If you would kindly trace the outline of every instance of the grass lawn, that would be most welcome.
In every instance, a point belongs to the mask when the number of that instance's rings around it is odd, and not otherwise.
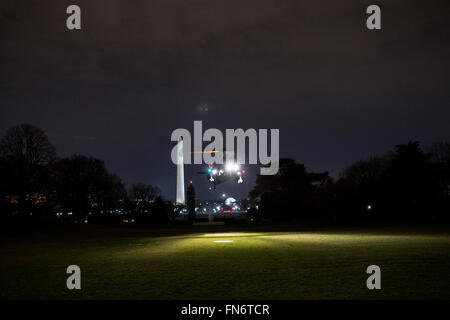
[[[189,234],[173,236],[154,236],[150,230],[127,230],[86,225],[78,227],[83,231],[54,232],[24,236],[3,236],[1,242],[1,299],[445,299],[450,299],[450,236],[447,232],[391,231],[358,230],[319,232],[262,232],[258,231],[211,233],[201,227],[189,229]],[[82,290],[67,290],[66,285],[66,267],[72,264],[80,265],[82,272]],[[366,285],[366,267],[373,264],[380,265],[382,290],[367,290]],[[233,242],[213,242],[218,240],[230,240]]]

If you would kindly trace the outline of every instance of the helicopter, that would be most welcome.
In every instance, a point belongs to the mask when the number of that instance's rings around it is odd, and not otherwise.
[[[213,162],[209,164],[206,170],[201,172],[197,172],[197,174],[205,174],[210,184],[209,190],[216,190],[217,185],[225,182],[230,180],[234,181],[239,184],[243,183],[243,176],[246,172],[246,170],[241,168],[237,162],[227,160],[224,164],[220,165]],[[231,152],[223,151],[228,157],[234,153]],[[217,152],[221,152],[213,150],[212,152],[216,153]]]

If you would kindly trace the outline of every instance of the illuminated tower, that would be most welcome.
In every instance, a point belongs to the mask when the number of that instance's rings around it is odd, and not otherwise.
[[[184,205],[185,203],[184,181],[184,169],[183,148],[183,141],[181,136],[178,141],[177,148],[177,183],[176,200],[176,204],[180,204]]]

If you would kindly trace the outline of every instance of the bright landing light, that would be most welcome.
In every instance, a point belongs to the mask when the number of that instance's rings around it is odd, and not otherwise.
[[[230,162],[226,164],[225,169],[228,171],[238,171],[239,169],[239,165],[236,163]]]

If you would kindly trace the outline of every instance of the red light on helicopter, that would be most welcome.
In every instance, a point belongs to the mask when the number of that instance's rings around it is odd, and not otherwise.
[[[242,174],[245,174],[246,172],[246,170],[242,170]]]

